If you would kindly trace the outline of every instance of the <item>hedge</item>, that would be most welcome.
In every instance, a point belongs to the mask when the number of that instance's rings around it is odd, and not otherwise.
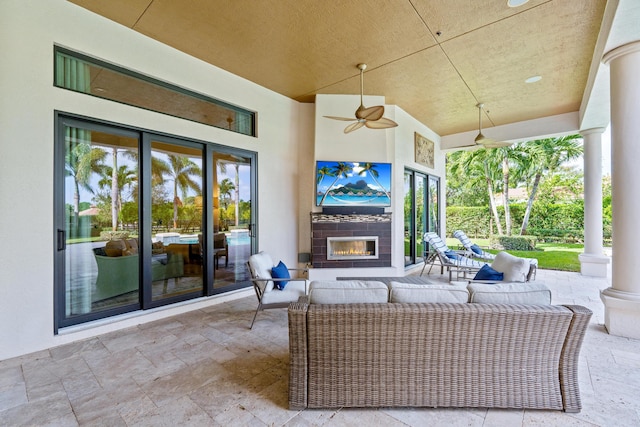
[[[581,241],[583,237],[584,221],[584,205],[582,200],[577,200],[572,203],[558,204],[550,204],[534,203],[527,229],[527,235],[536,235],[539,241],[549,241],[555,239],[562,241]],[[470,207],[448,206],[446,210],[447,229],[450,234],[460,228],[471,238],[481,237],[486,238],[497,233],[497,228],[492,220],[493,216],[488,206]],[[515,203],[510,205],[512,231],[512,235],[518,235],[526,207],[526,203]],[[504,208],[499,205],[498,210],[504,233],[506,230],[504,219]],[[605,229],[605,238],[609,237],[610,231]],[[489,226],[493,225],[492,231]]]

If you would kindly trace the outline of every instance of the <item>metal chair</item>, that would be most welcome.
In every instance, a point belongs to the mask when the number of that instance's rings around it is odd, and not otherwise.
[[[307,278],[274,278],[271,271],[275,266],[270,255],[265,252],[260,252],[249,257],[247,265],[258,301],[258,305],[250,326],[252,328],[259,311],[267,309],[280,308],[287,308],[291,302],[297,302],[299,297],[307,294],[308,282]],[[307,275],[308,269],[303,269],[287,268],[288,271],[298,272],[298,275]],[[274,287],[274,282],[287,282],[283,289],[281,290]]]

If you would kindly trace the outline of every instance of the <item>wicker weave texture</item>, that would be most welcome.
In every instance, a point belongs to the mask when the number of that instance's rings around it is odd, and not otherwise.
[[[579,406],[579,395],[563,399],[563,392],[577,394],[577,385],[561,386],[561,364],[566,377],[577,376],[577,353],[582,340],[569,339],[574,349],[563,352],[568,332],[583,334],[585,325],[573,323],[574,311],[563,306],[542,306],[471,304],[386,304],[311,305],[299,303],[291,305],[289,310],[291,363],[290,382],[290,405],[297,408],[378,407],[478,407],[563,409],[563,400]]]

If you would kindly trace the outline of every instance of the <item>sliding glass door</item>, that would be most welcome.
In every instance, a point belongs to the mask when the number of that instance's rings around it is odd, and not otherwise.
[[[126,311],[140,307],[139,282],[139,265],[137,239],[139,235],[139,176],[138,159],[139,135],[133,132],[66,119],[60,122],[56,152],[56,264],[57,294],[59,303],[57,313],[61,326],[76,323],[76,319],[83,318],[88,320]]]
[[[203,232],[203,146],[199,144],[192,144],[166,137],[152,136],[150,140],[151,149],[150,168],[150,218],[146,218],[151,224],[151,278],[152,286],[151,299],[155,301],[174,298],[195,292],[201,296],[204,290],[203,245],[204,241]]]
[[[56,121],[56,146],[54,188],[55,210],[55,301],[56,329],[135,310],[141,310],[249,286],[245,262],[257,247],[255,226],[256,154],[252,152],[60,115]]]
[[[249,278],[246,264],[255,247],[255,239],[254,204],[252,203],[253,169],[254,157],[235,151],[216,149],[212,153],[214,191],[212,207],[213,215],[213,246],[212,250],[214,263],[214,293],[236,288],[238,283],[246,282]]]
[[[430,231],[439,232],[439,178],[427,175],[407,168],[404,175],[404,203],[405,265],[412,265],[422,261],[425,253],[425,244],[423,240],[424,233]]]

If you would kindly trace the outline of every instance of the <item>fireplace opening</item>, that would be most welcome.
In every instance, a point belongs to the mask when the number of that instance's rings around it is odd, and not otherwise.
[[[378,236],[355,236],[353,237],[327,237],[327,260],[343,260],[366,259],[378,259]]]

